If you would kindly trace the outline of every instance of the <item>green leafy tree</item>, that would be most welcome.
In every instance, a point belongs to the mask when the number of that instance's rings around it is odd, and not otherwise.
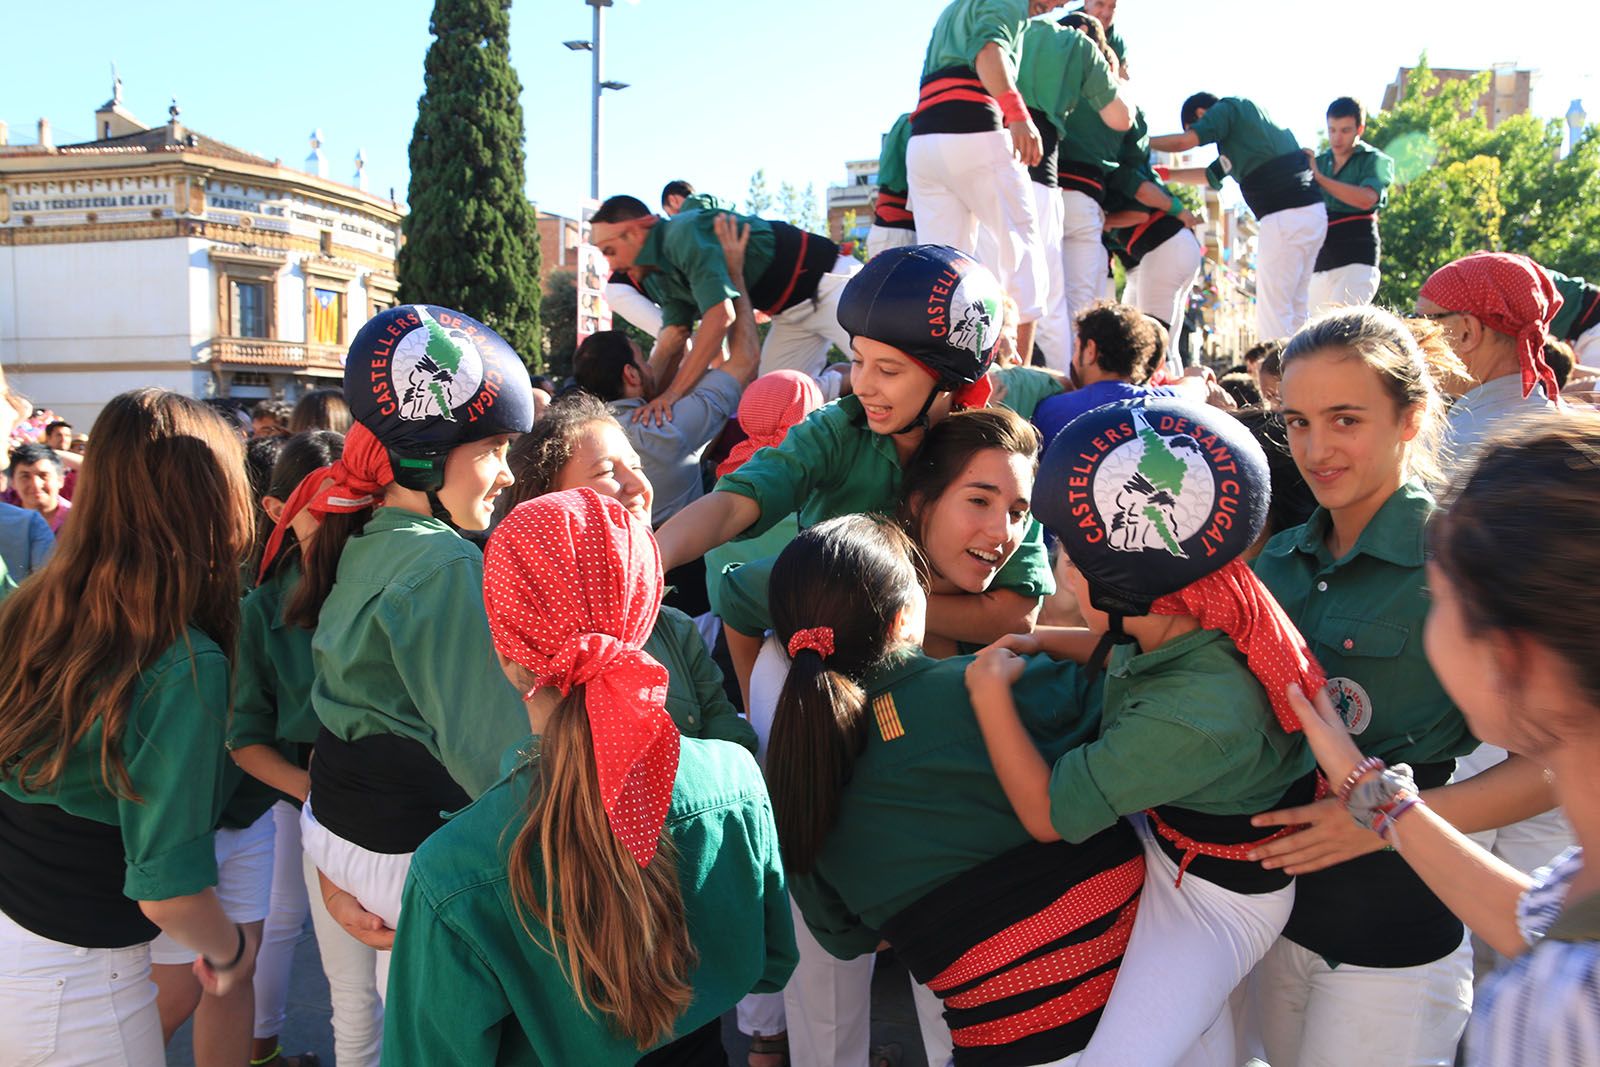
[[[571,375],[576,344],[578,302],[576,273],[571,270],[555,270],[547,276],[542,300],[541,317],[544,333],[542,349],[547,373],[558,379]]]
[[[404,222],[405,243],[398,254],[402,301],[436,303],[458,309],[492,326],[529,362],[537,361],[541,348],[538,235],[535,209],[525,195],[524,124],[519,100],[521,87],[509,59],[510,0],[436,0],[429,29],[435,38],[426,55],[424,85],[410,146],[409,213]]]
[[[1370,117],[1366,139],[1395,157],[1397,178],[1383,214],[1382,280],[1378,303],[1408,309],[1422,283],[1436,267],[1480,249],[1520,252],[1564,274],[1600,276],[1600,132],[1591,126],[1566,159],[1560,158],[1563,124],[1526,115],[1511,116],[1490,130],[1479,100],[1490,84],[1488,71],[1468,81],[1441,81],[1430,71],[1424,54],[1395,107]]]
[[[764,216],[772,210],[774,202],[768,187],[765,171],[761,168],[756,170],[750,180],[744,213],[751,215]]]

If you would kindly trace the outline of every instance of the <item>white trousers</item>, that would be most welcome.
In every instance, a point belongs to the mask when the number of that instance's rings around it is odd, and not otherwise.
[[[309,910],[308,893],[303,874],[303,863],[298,810],[290,802],[279,800],[270,811],[275,829],[274,851],[269,912],[263,927],[262,943],[257,954],[254,977],[255,1016],[254,1037],[261,1039],[280,1035],[286,1022],[288,989],[294,951]]]
[[[1102,238],[1105,215],[1102,207],[1086,194],[1075,189],[1062,189],[1060,195],[1062,204],[1064,277],[1065,297],[1072,321],[1102,298],[1107,280],[1107,254]]]
[[[1065,373],[1070,368],[1074,343],[1073,317],[1066,293],[1064,240],[1065,210],[1059,189],[1030,181],[1039,228],[1039,255],[1045,267],[1046,281],[1044,312],[1036,327],[1035,344],[1051,369]]]
[[[303,855],[301,871],[310,902],[310,910],[323,970],[329,986],[334,1040],[335,1062],[341,1067],[378,1067],[381,1056],[383,1009],[377,983],[379,960],[383,961],[385,974],[390,953],[374,950],[352,936],[333,918],[324,905],[316,866],[309,855]]]
[[[269,915],[275,845],[275,821],[270,808],[248,827],[236,829],[217,829],[214,834],[214,851],[218,875],[215,893],[226,917],[236,923],[262,922]],[[163,932],[150,943],[150,962],[161,965],[191,965],[198,954]]]
[[[1175,374],[1181,374],[1182,368],[1179,352],[1179,341],[1190,296],[1201,269],[1203,251],[1192,229],[1186,227],[1147,253],[1129,274],[1122,301],[1168,324],[1167,366]]]
[[[1146,860],[1146,876],[1132,933],[1117,978],[1093,1038],[1081,1055],[1081,1067],[1238,1067],[1230,995],[1278,938],[1293,908],[1294,885],[1265,894],[1240,894],[1188,873],[1177,887],[1178,867],[1159,849],[1143,815],[1129,818],[1140,834]]]
[[[909,205],[915,217],[918,243],[949,245],[976,255],[979,225],[989,229],[999,243],[995,262],[986,262],[1018,305],[1021,323],[1033,322],[1041,318],[1046,281],[1044,265],[1039,256],[1039,228],[1026,169],[1013,156],[1009,134],[1005,130],[963,134],[925,134],[911,137],[907,149]]]
[[[65,944],[31,933],[0,912],[0,1067],[164,1067],[166,1062],[154,983],[151,979],[148,943],[120,949],[90,949]]]
[[[1326,234],[1327,219],[1325,206],[1321,202],[1274,212],[1259,220],[1259,229],[1256,280],[1256,321],[1258,340],[1287,339],[1305,323],[1309,316],[1309,287],[1315,261]]]
[[[1323,271],[1317,271],[1312,274],[1309,290],[1309,313],[1311,318],[1341,307],[1370,304],[1375,297],[1382,277],[1376,265],[1350,264],[1345,266]]]
[[[632,286],[616,282],[608,282],[603,291],[604,298],[614,315],[619,315],[629,323],[654,337],[658,337],[663,325],[663,314],[661,308],[642,292]]]
[[[1374,1067],[1450,1067],[1472,1009],[1472,954],[1468,939],[1443,958],[1424,965],[1400,968],[1363,967],[1344,963],[1332,968],[1322,956],[1280,937],[1256,969],[1261,1028],[1267,1060],[1275,1067],[1341,1067],[1358,1063]]]
[[[1572,347],[1578,364],[1590,366],[1600,365],[1600,324],[1584,332],[1571,342]]]
[[[917,236],[914,230],[873,225],[869,229],[865,244],[868,262],[882,251],[894,248],[903,247],[917,243]]]
[[[928,987],[910,977],[910,984],[926,1059],[929,1067],[953,1067],[953,1037],[943,1014],[944,1008],[942,999]]]
[[[850,338],[838,322],[838,302],[845,286],[862,265],[854,257],[840,255],[832,271],[821,278],[814,299],[805,301],[773,317],[761,351],[760,374],[783,369],[796,370],[816,378],[826,365],[830,348],[836,346],[847,356],[850,352]]]

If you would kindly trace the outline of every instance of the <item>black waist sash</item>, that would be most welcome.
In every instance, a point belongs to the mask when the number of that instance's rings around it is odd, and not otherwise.
[[[1109,173],[1097,165],[1061,158],[1058,164],[1058,179],[1060,188],[1084,193],[1097,203],[1103,206],[1106,200],[1106,181]]]
[[[1133,229],[1127,241],[1128,254],[1136,264],[1157,247],[1186,229],[1184,223],[1172,215],[1162,214]]]
[[[1027,843],[955,877],[882,924],[882,932],[916,979],[929,985],[941,997],[954,1042],[954,1059],[958,1067],[1013,1067],[1059,1059],[1083,1049],[1092,1035],[1127,944],[1143,880],[1142,852],[1128,825],[1120,822],[1080,844]]]
[[[1579,297],[1583,304],[1582,309],[1569,328],[1566,336],[1563,340],[1572,341],[1591,329],[1600,325],[1600,288],[1586,283]]]
[[[951,67],[935,71],[922,79],[918,105],[911,116],[911,136],[946,133],[960,134],[997,131],[1005,128],[998,103],[989,93],[971,67]]]
[[[1162,821],[1194,841],[1224,846],[1253,844],[1269,836],[1274,832],[1250,825],[1254,814],[1220,815],[1202,813],[1168,805],[1154,809]],[[1259,862],[1197,854],[1188,863],[1185,876],[1197,876],[1231,891],[1244,894],[1260,894],[1275,891],[1289,885],[1292,879],[1280,869],[1266,870]],[[1268,811],[1312,803],[1316,793],[1316,775],[1314,771],[1296,781]],[[1184,850],[1158,833],[1154,840],[1173,862],[1182,866]]]
[[[915,231],[914,217],[908,206],[908,191],[880,186],[877,194],[874,211],[873,225],[883,228]]]
[[[767,315],[776,315],[803,302],[814,298],[822,276],[832,270],[840,254],[838,246],[826,237],[806,232],[784,222],[771,221],[774,238],[774,256],[767,269],[751,287],[750,296],[753,306]]]
[[[1330,216],[1325,238],[1314,265],[1314,271],[1327,271],[1355,264],[1377,266],[1381,249],[1377,212],[1369,212],[1363,214]]]
[[[1051,188],[1057,188],[1059,184],[1057,171],[1058,167],[1059,135],[1056,128],[1044,112],[1032,108],[1028,111],[1040,133],[1043,150],[1040,162],[1034,166],[1028,168],[1030,179],[1034,183]]]
[[[310,769],[313,814],[319,824],[345,840],[373,852],[396,855],[409,854],[445,822],[441,813],[459,810],[470,802],[468,796],[426,748],[417,741],[391,734],[378,734],[347,742],[323,729],[319,732]]]
[[[123,895],[126,862],[120,827],[72,815],[52,803],[26,803],[0,792],[0,911],[25,929],[51,940],[86,948],[124,948],[155,939],[161,930],[146,918],[136,902]]]
[[[1323,202],[1308,160],[1304,152],[1297,150],[1272,159],[1258,166],[1247,175],[1237,176],[1244,199],[1258,219],[1279,211]]]
[[[1460,945],[1464,932],[1462,922],[1435,896],[1396,851],[1380,851],[1349,860],[1327,869],[1296,878],[1296,899],[1284,935],[1298,945],[1338,963],[1376,967],[1416,967],[1444,957]],[[1455,765],[1453,761],[1416,765],[1413,769],[1418,788],[1431,789],[1447,783]]]

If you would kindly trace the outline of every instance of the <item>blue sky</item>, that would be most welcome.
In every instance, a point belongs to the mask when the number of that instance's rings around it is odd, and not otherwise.
[[[176,95],[187,125],[261,155],[300,165],[313,127],[322,127],[332,177],[349,181],[357,148],[365,150],[371,190],[406,198],[408,142],[419,94],[432,3],[424,0],[282,0],[270,5],[66,1],[12,6],[3,20],[7,56],[0,68],[0,112],[14,142],[32,141],[39,116],[51,118],[57,144],[92,137],[92,111],[109,96],[111,61],[122,73],[125,104],[147,125],[165,120],[169,98]],[[752,171],[764,167],[774,192],[782,179],[822,187],[843,180],[845,159],[876,156],[880,132],[913,103],[926,37],[943,0],[620,0],[607,14],[606,75],[632,87],[608,95],[602,195],[629,191],[650,200],[668,178],[687,177],[699,187],[742,202]],[[1122,0],[1116,22],[1129,44],[1135,92],[1157,133],[1175,127],[1178,104],[1192,90],[1251,96],[1312,145],[1328,99],[1350,92],[1376,106],[1395,71],[1426,49],[1435,66],[1481,67],[1506,60],[1537,69],[1534,111],[1558,118],[1574,97],[1584,97],[1592,121],[1600,121],[1600,67],[1592,51],[1600,35],[1600,10],[1573,0],[1426,0],[1345,0],[1319,8],[1286,0]],[[562,40],[589,37],[592,10],[580,0],[519,0],[513,8],[512,58],[521,78],[529,138],[528,191],[543,210],[572,215],[588,192],[590,57],[563,49]]]

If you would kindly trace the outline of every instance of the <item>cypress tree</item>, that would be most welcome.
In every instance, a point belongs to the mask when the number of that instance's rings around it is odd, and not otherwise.
[[[509,61],[510,0],[436,0],[429,27],[435,39],[426,53],[424,88],[410,145],[409,213],[404,222],[406,241],[397,258],[402,301],[432,303],[459,309],[496,329],[531,366],[542,362],[537,214],[525,194],[524,128],[518,79]]]

